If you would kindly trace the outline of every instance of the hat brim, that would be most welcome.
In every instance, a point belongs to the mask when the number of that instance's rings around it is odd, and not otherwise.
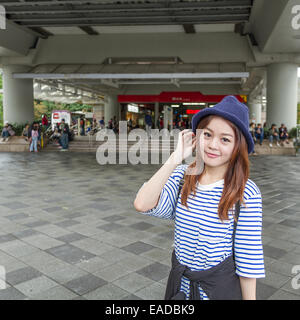
[[[209,115],[216,115],[222,117],[227,120],[235,124],[238,128],[243,134],[245,138],[248,145],[248,152],[249,154],[253,152],[254,150],[254,142],[249,130],[246,131],[243,124],[241,120],[231,113],[229,113],[212,108],[205,108],[193,116],[192,121],[192,130],[195,134],[197,126],[201,119]]]

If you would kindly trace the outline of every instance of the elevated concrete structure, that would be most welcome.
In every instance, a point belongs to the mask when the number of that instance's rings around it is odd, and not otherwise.
[[[130,5],[124,1],[115,1],[103,2],[83,1],[53,2],[42,1],[28,2],[11,1],[3,3],[7,13],[7,30],[2,30],[0,36],[0,63],[2,67],[13,65],[28,66],[28,70],[14,72],[15,79],[32,79],[35,84],[42,83],[50,88],[48,96],[63,101],[85,100],[93,104],[106,101],[104,114],[108,117],[115,115],[121,119],[121,113],[114,97],[119,94],[158,94],[163,91],[199,91],[205,94],[240,94],[249,96],[250,111],[259,121],[261,109],[256,101],[267,103],[267,122],[284,122],[290,127],[295,126],[297,101],[294,97],[297,85],[295,71],[300,64],[300,18],[297,0],[248,0],[170,1],[166,8],[164,1],[132,1]],[[288,75],[293,64],[293,77],[289,81],[291,90],[286,90],[284,75]],[[5,108],[4,117],[8,119],[8,110]],[[271,72],[281,65],[280,72]],[[15,103],[7,97],[9,106]],[[36,88],[37,94],[44,93]],[[280,91],[280,100],[276,98]],[[279,77],[274,80],[274,73]],[[67,5],[72,3],[72,9]],[[288,108],[283,102],[288,102]]]

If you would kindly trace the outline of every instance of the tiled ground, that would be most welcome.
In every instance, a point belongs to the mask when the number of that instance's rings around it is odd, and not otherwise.
[[[163,299],[168,272],[173,240],[173,222],[140,215],[133,209],[133,201],[138,188],[160,167],[156,165],[98,165],[93,154],[67,153],[41,153],[37,154],[21,153],[0,153],[1,184],[0,189],[0,264],[6,268],[6,289],[0,290],[0,299]],[[300,157],[278,156],[251,157],[252,167],[251,177],[259,186],[263,195],[263,237],[267,278],[258,281],[258,299],[300,299],[300,290],[292,289],[291,282],[293,265],[300,265],[300,203],[299,190],[300,182]]]

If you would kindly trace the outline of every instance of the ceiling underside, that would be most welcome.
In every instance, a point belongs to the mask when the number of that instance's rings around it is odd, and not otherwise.
[[[84,33],[92,35],[101,33],[100,26],[154,26],[158,25],[163,26],[181,26],[186,33],[193,33],[197,32],[195,25],[204,24],[241,24],[249,21],[251,10],[253,4],[253,0],[177,0],[165,1],[159,0],[135,1],[105,0],[107,1],[90,0],[86,1],[82,0],[55,1],[23,1],[8,0],[0,2],[5,7],[7,19],[11,20],[20,25],[33,30],[44,37],[52,35],[53,27],[75,27],[79,29]]]

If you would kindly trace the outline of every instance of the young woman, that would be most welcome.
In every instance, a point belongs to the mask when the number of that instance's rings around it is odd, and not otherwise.
[[[262,202],[260,190],[249,178],[249,165],[248,154],[253,151],[254,145],[249,129],[248,108],[232,96],[227,96],[214,107],[201,110],[192,118],[192,133],[187,130],[180,131],[177,147],[168,160],[138,192],[134,204],[136,210],[144,214],[175,220],[175,247],[172,257],[172,267],[167,286],[165,299],[256,299],[256,279],[265,277],[263,252],[261,236],[262,226]],[[203,161],[201,171],[191,174],[201,161],[198,157],[191,165],[181,165],[182,161],[191,155],[191,149],[200,148],[200,157]]]

